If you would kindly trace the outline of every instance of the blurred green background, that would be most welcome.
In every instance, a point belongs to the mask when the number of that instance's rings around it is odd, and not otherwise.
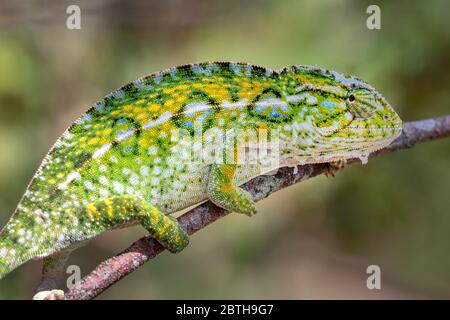
[[[272,68],[298,64],[315,65],[357,75],[374,85],[390,102],[405,121],[450,114],[450,3],[446,0],[418,1],[276,1],[210,0],[188,1],[20,1],[8,0],[0,2],[0,226],[4,225],[14,210],[35,170],[51,145],[70,123],[108,92],[145,74],[186,63],[213,60],[244,61]],[[354,165],[330,179],[321,176],[279,192],[258,204],[259,214],[251,219],[235,214],[225,218],[192,237],[190,246],[178,255],[164,253],[115,285],[99,297],[103,299],[252,298],[450,298],[450,139],[423,144],[412,149],[372,159],[367,166]],[[117,253],[144,234],[143,228],[137,227],[108,233],[72,255],[69,263],[80,265],[84,275],[106,258]],[[0,281],[0,299],[30,298],[39,280],[41,262],[31,261]],[[71,3],[81,6],[82,30],[67,30],[66,25],[66,9]],[[372,264],[380,265],[382,274],[382,290],[366,289],[366,267]],[[372,3],[381,7],[381,30],[368,30],[366,9]]]

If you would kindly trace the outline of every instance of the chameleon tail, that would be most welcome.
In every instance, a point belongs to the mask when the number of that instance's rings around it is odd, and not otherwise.
[[[0,258],[0,279],[2,279],[9,271],[8,267],[7,266],[6,261],[4,261],[4,260]]]
[[[13,270],[28,260],[24,256],[21,252],[21,246],[17,246],[13,245],[14,242],[14,238],[10,237],[8,232],[5,227],[0,233],[0,280]]]
[[[12,218],[0,232],[0,280],[9,273],[27,261],[41,254],[41,251],[34,241],[40,237],[35,229],[29,227],[33,225],[28,223],[23,223],[24,219],[21,219],[16,216]]]

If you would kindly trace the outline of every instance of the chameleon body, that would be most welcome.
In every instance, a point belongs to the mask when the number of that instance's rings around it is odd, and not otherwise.
[[[401,121],[398,115],[375,89],[358,78],[315,67],[299,66],[287,67],[277,71],[242,63],[215,62],[180,66],[144,77],[126,85],[105,97],[72,124],[56,142],[44,159],[29,185],[15,212],[0,234],[0,278],[31,258],[50,257],[108,230],[138,223],[142,224],[156,239],[173,252],[181,251],[188,243],[187,235],[172,218],[167,215],[209,199],[223,208],[250,215],[255,212],[254,203],[250,195],[238,186],[250,179],[278,167],[300,164],[339,161],[354,157],[364,157],[370,153],[387,145],[401,133]],[[207,130],[218,129],[223,132],[236,128],[266,130],[273,138],[277,132],[277,164],[267,167],[257,163],[236,162],[237,157],[238,139],[225,143],[217,163],[193,161],[192,156],[198,154],[198,145],[194,143],[190,152],[185,151],[180,137],[191,138],[198,134],[204,143]],[[54,262],[48,259],[43,268],[50,268]]]

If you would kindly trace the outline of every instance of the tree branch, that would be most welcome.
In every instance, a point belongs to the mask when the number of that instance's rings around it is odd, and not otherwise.
[[[83,278],[79,286],[71,289],[66,293],[66,299],[93,299],[109,287],[142,265],[150,259],[161,253],[164,249],[159,243],[150,236],[146,236],[137,241],[121,253],[101,263],[89,274]],[[298,166],[296,171],[292,168],[280,168],[275,175],[257,177],[245,184],[243,188],[250,191],[256,202],[277,191],[320,174],[329,172],[330,167],[329,163],[320,163]],[[370,157],[411,147],[419,143],[450,136],[450,114],[444,117],[404,123],[402,134],[389,146],[370,155]],[[190,235],[198,231],[222,217],[226,216],[229,212],[207,201],[178,218],[179,223]],[[350,159],[347,164],[356,163],[359,159]]]

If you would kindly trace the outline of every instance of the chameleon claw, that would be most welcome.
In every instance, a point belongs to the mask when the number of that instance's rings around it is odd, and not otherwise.
[[[65,291],[61,290],[55,289],[56,290],[46,291],[41,291],[35,294],[32,299],[35,300],[64,300],[65,297],[64,292]]]
[[[335,173],[344,168],[347,162],[346,158],[342,160],[340,160],[332,162],[329,163],[329,166],[325,172],[325,176],[330,177],[330,176],[334,178],[335,177]]]

